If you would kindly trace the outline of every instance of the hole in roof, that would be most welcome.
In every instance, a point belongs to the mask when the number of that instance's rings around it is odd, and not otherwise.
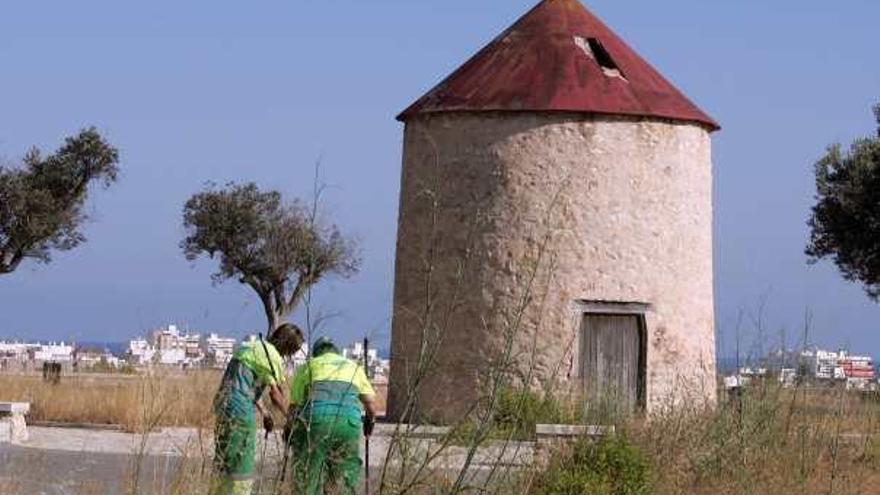
[[[599,65],[603,72],[608,77],[616,77],[626,81],[626,78],[609,53],[597,38],[585,38],[578,36],[574,36],[574,42],[587,56],[595,61]]]

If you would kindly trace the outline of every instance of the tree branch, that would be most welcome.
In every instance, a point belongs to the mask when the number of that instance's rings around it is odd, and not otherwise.
[[[275,286],[272,291],[274,296],[275,303],[275,307],[284,310],[283,312],[286,314],[288,313],[285,302],[284,287],[284,283],[282,283]]]
[[[25,251],[21,249],[11,250],[7,247],[0,251],[0,274],[6,274],[14,272],[23,260],[25,257]]]
[[[309,275],[301,275],[298,280],[296,285],[293,290],[290,297],[285,305],[285,309],[289,312],[296,308],[296,307],[301,301],[304,296],[305,292],[313,283],[313,277]]]

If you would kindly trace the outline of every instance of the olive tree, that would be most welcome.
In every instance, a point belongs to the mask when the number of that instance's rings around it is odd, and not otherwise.
[[[34,147],[23,157],[22,166],[0,166],[0,274],[8,274],[16,270],[24,260],[30,259],[42,263],[50,263],[52,250],[63,251],[72,249],[86,240],[79,228],[87,218],[83,208],[91,185],[95,183],[108,187],[117,180],[119,151],[107,143],[94,128],[89,128],[72,137],[67,138],[63,146],[52,154],[45,156]]]
[[[180,246],[190,262],[203,255],[219,260],[219,269],[212,276],[215,285],[233,278],[252,288],[257,294],[264,308],[268,326],[267,334],[271,334],[297,307],[310,287],[327,275],[335,274],[347,277],[357,272],[359,264],[355,242],[342,234],[335,225],[325,225],[318,219],[314,209],[297,200],[285,202],[278,191],[262,191],[254,183],[231,184],[219,189],[212,185],[204,191],[194,195],[185,204],[183,218],[186,235]]]
[[[806,252],[812,262],[827,258],[833,261],[847,280],[861,282],[872,299],[880,299],[880,127],[877,136],[857,139],[845,151],[839,143],[829,147],[825,156],[815,164],[816,200],[809,223],[811,233]],[[874,107],[875,118],[880,126],[880,104]]]

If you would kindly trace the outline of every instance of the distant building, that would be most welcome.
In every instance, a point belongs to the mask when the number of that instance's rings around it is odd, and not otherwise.
[[[868,356],[852,355],[846,350],[840,350],[835,352],[819,349],[805,351],[802,355],[815,379],[820,380],[833,380],[846,381],[848,386],[860,388],[868,382],[874,381],[877,377],[872,358]]]
[[[26,344],[15,342],[10,342],[0,341],[0,370],[7,371],[20,371],[26,367],[28,360],[28,354]]]
[[[210,364],[215,367],[225,367],[231,359],[234,352],[237,341],[233,338],[220,337],[217,333],[210,333],[202,342],[201,349]]]
[[[361,362],[362,362],[364,355],[364,346],[362,342],[356,342],[349,347],[344,348],[342,351],[344,357]],[[378,360],[378,354],[376,349],[366,349],[368,364]]]
[[[168,348],[170,349],[158,350],[158,364],[176,366],[187,365],[188,361],[186,357],[185,350],[181,348]]]
[[[53,342],[45,345],[41,344],[33,347],[33,356],[31,360],[39,362],[47,362],[68,363],[73,361],[74,347],[63,342],[57,343]]]
[[[817,349],[814,353],[813,369],[815,378],[822,380],[830,380],[835,378],[835,370],[838,365],[839,353]]]
[[[0,370],[15,371],[25,371],[32,367],[36,367],[45,363],[60,363],[66,368],[74,363],[74,346],[63,342],[35,343],[12,342],[0,341]]]
[[[176,366],[189,367],[201,365],[205,355],[202,350],[200,334],[181,333],[177,325],[168,325],[150,332],[150,341],[139,337],[130,341],[127,356],[130,362],[135,365],[142,366],[157,364],[169,366]]]
[[[11,359],[25,361],[28,355],[27,350],[27,345],[23,343],[0,341],[0,359]]]
[[[236,338],[225,337],[213,332],[202,335],[198,333],[182,332],[177,325],[169,325],[150,332],[149,339],[139,337],[130,341],[126,355],[131,363],[137,366],[161,365],[187,368],[194,367],[205,367],[224,368],[231,359],[239,342]],[[305,361],[307,352],[301,351],[292,360],[293,367]],[[244,339],[252,341],[258,338],[254,335]]]
[[[390,361],[379,358],[377,349],[372,348],[366,350],[367,364],[366,373],[371,380],[381,377],[387,377],[389,372],[390,365]],[[350,346],[343,349],[343,356],[356,361],[362,364],[364,357],[364,346],[362,342],[356,342]]]
[[[187,358],[194,359],[202,359],[204,355],[202,351],[201,338],[199,334],[188,334],[181,337],[183,344],[185,355]]]
[[[77,370],[81,370],[93,368],[97,366],[104,366],[110,368],[120,368],[122,365],[122,361],[119,357],[115,356],[107,349],[96,349],[80,348],[75,351],[75,362]]]
[[[135,338],[137,339],[130,340],[127,352],[127,356],[131,364],[138,366],[148,365],[152,363],[156,350],[146,339],[140,338]]]
[[[169,325],[166,327],[152,331],[152,341],[154,346],[159,350],[185,349],[186,338],[182,337],[176,325]]]

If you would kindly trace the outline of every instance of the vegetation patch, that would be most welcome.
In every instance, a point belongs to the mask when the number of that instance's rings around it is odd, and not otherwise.
[[[565,495],[580,494],[603,495],[641,495],[651,493],[651,469],[648,457],[624,435],[612,435],[597,441],[583,439],[554,453],[548,469],[540,473],[534,480],[530,493],[537,495]]]

